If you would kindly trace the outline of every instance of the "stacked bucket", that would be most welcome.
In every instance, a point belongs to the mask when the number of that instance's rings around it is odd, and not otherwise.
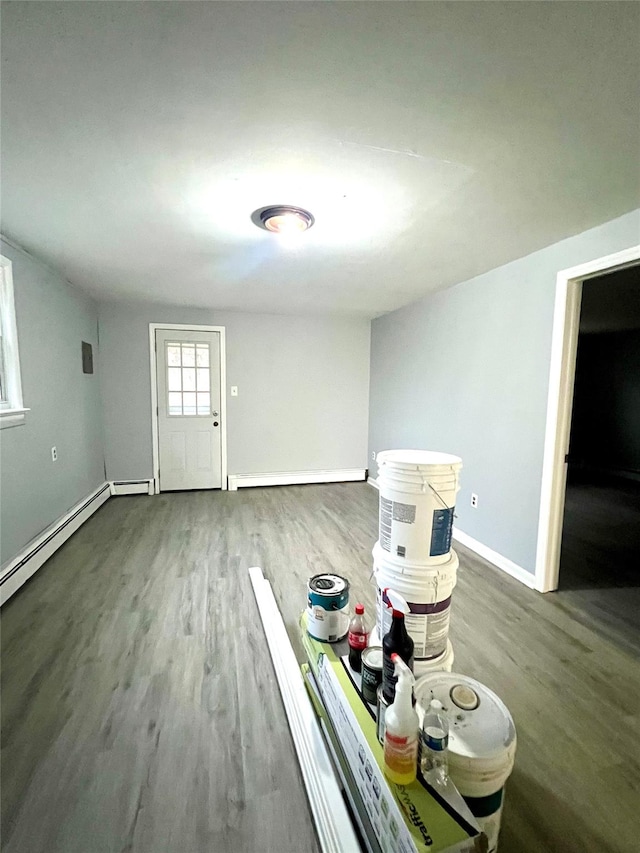
[[[405,617],[406,628],[414,641],[414,671],[417,676],[438,670],[452,670],[453,650],[448,637],[451,600],[457,577],[458,557],[451,547],[453,519],[462,461],[458,456],[428,451],[404,450],[390,450],[378,453],[379,521],[379,539],[373,550],[374,575],[377,588],[376,621],[380,638],[388,632],[391,622],[391,611],[384,591],[388,588],[400,594],[408,603],[411,612]]]

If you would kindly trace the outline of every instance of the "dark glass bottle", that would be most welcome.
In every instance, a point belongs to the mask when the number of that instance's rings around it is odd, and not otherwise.
[[[390,703],[394,701],[396,684],[395,667],[390,655],[396,652],[413,672],[414,642],[406,630],[404,614],[401,610],[394,609],[390,630],[384,637],[382,642],[383,652],[383,694],[386,701]]]

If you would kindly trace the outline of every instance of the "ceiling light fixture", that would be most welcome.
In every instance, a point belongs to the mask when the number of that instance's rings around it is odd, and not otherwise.
[[[288,205],[280,205],[266,208],[256,211],[252,217],[254,222],[264,229],[274,233],[285,235],[301,233],[307,230],[313,225],[315,220],[311,213],[299,207]]]

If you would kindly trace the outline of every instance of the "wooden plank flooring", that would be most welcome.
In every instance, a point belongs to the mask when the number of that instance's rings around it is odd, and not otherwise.
[[[247,573],[249,565],[261,565],[270,579],[298,654],[297,618],[304,605],[307,576],[328,569],[350,577],[356,598],[373,608],[370,551],[377,533],[377,492],[366,484],[340,484],[111,499],[2,610],[2,849],[8,853],[279,853],[314,853],[318,847]],[[508,786],[500,853],[617,851],[627,853],[640,848],[640,666],[636,656],[582,619],[573,607],[552,594],[543,598],[460,547],[461,567],[454,596],[451,634],[457,669],[483,681],[505,699],[519,728],[516,767]]]

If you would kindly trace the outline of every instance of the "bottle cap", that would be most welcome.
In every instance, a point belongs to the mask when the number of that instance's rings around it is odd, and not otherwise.
[[[359,603],[355,605],[355,613],[360,615],[364,613],[365,611],[364,605],[360,603]]]

